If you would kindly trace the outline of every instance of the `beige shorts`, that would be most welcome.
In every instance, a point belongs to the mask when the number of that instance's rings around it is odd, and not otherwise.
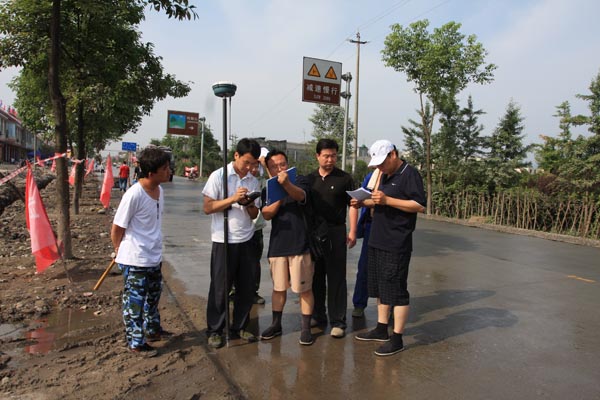
[[[312,285],[314,272],[314,265],[311,259],[310,253],[306,253],[301,255],[280,257],[270,257],[269,260],[274,291],[285,291],[291,287],[293,292],[298,293],[305,292],[312,289]]]

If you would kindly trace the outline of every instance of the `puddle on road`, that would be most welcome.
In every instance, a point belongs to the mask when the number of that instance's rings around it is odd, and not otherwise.
[[[8,324],[0,324],[0,340],[10,340],[15,339],[19,337],[23,329],[23,327],[18,325]]]
[[[34,330],[7,324],[1,325],[0,338],[6,339],[11,338],[25,337],[28,344],[24,347],[24,351],[31,354],[45,354],[53,350],[60,349],[70,344],[79,342],[83,340],[92,340],[103,336],[107,333],[106,324],[109,323],[107,318],[102,315],[96,316],[92,310],[81,310],[66,309],[49,314],[47,318],[35,321]]]

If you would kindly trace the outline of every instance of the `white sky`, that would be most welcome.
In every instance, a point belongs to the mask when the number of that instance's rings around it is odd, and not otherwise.
[[[222,135],[222,102],[212,93],[212,83],[225,80],[235,82],[239,88],[232,100],[232,131],[238,137],[259,137],[300,142],[311,139],[312,125],[308,120],[316,105],[301,102],[302,61],[304,56],[343,62],[343,72],[351,72],[356,79],[356,45],[347,42],[360,28],[361,38],[370,42],[361,47],[358,143],[368,145],[378,139],[386,138],[403,147],[401,127],[417,117],[418,99],[404,75],[384,66],[381,57],[383,42],[393,23],[407,25],[419,19],[429,18],[431,29],[452,21],[462,23],[462,34],[475,34],[489,53],[487,61],[498,65],[493,83],[485,86],[470,85],[461,95],[463,107],[469,94],[473,96],[474,106],[487,112],[479,121],[485,125],[484,135],[490,135],[512,98],[521,108],[528,142],[539,142],[539,134],[555,136],[559,130],[554,108],[567,99],[571,104],[573,114],[589,112],[585,103],[575,97],[577,93],[587,94],[590,83],[600,71],[600,2],[593,0],[369,0],[237,0],[189,1],[198,7],[199,20],[181,22],[167,19],[163,14],[147,12],[148,19],[140,27],[145,41],[155,43],[155,54],[162,56],[165,71],[190,84],[192,89],[188,97],[181,99],[169,98],[158,103],[137,132],[125,135],[123,140],[145,146],[153,138],[161,139],[165,134],[167,109],[195,112],[206,117],[220,143]],[[0,71],[0,99],[11,105],[15,97],[5,84],[17,73],[15,69]],[[352,80],[350,116],[353,120],[355,84]],[[108,147],[113,151],[120,150],[120,142]],[[588,134],[583,127],[575,133]]]

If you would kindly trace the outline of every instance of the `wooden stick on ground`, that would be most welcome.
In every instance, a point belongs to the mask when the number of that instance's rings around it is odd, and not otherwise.
[[[93,290],[96,291],[101,285],[110,271],[114,265],[115,263],[115,259],[113,258],[110,264],[104,272],[94,287]]]

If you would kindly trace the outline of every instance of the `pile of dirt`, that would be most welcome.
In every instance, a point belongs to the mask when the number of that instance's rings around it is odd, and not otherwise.
[[[0,217],[0,340],[0,397],[15,399],[73,399],[86,398],[105,399],[138,398],[223,399],[240,398],[239,391],[227,382],[214,355],[207,349],[205,335],[199,330],[206,326],[201,311],[204,305],[201,299],[183,297],[175,299],[173,292],[182,293],[177,282],[171,278],[172,268],[164,264],[165,283],[160,308],[163,327],[175,334],[171,339],[155,343],[160,356],[146,359],[130,352],[125,344],[121,314],[122,277],[115,267],[98,291],[91,290],[110,262],[112,247],[109,234],[114,208],[104,213],[99,200],[100,183],[96,177],[90,175],[86,180],[78,215],[71,215],[72,244],[74,259],[58,262],[41,274],[36,274],[34,258],[31,254],[29,234],[26,228],[24,204],[20,199],[5,207]],[[57,219],[55,180],[49,179],[49,185],[40,192],[51,223],[55,228]],[[11,180],[21,191],[24,187],[24,176]],[[117,207],[120,195],[113,190],[111,206]],[[38,180],[51,173],[47,169],[36,173]],[[2,185],[0,190],[11,190]]]

